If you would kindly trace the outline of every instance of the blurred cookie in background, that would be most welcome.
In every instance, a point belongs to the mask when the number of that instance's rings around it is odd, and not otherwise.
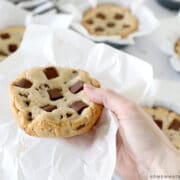
[[[25,27],[21,26],[10,26],[12,27],[8,27],[4,29],[1,29],[0,32],[0,62],[6,58],[6,57],[15,52],[18,48],[22,40],[23,34],[24,36]]]
[[[138,20],[132,13],[129,9],[118,5],[108,4],[102,4],[88,10],[84,13],[82,21],[83,26],[86,28],[89,33],[98,36],[120,36],[123,38],[127,37],[130,34],[134,32],[138,29]]]

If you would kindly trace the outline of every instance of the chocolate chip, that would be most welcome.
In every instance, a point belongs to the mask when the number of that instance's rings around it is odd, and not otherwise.
[[[29,94],[21,93],[18,94],[21,96],[27,98]]]
[[[156,125],[157,125],[161,130],[163,126],[163,122],[160,120],[155,120]]]
[[[43,70],[43,71],[45,74],[47,78],[47,79],[51,79],[55,78],[59,76],[57,70],[53,67],[48,67]]]
[[[60,119],[63,119],[63,115],[60,115]]]
[[[107,17],[102,13],[98,13],[97,12],[96,17],[100,19],[105,19]]]
[[[103,32],[105,30],[101,27],[96,27],[95,30],[95,32]]]
[[[73,103],[69,106],[69,107],[74,109],[78,114],[82,114],[81,113],[84,109],[88,107],[88,105],[81,101],[77,101]]]
[[[116,25],[112,22],[108,22],[110,23],[107,23],[107,27],[111,27],[110,28],[115,26]]]
[[[2,33],[4,34],[0,34],[0,37],[3,39],[9,39],[10,37],[11,36],[7,33]]]
[[[32,115],[31,111],[30,113],[29,111],[27,115],[27,120],[32,121],[33,120]]]
[[[86,23],[91,25],[92,23],[93,25],[93,20],[92,19],[88,19],[87,21],[86,19]]]
[[[170,125],[168,129],[172,129],[178,131],[180,128],[180,120],[174,119],[172,123]]]
[[[68,118],[72,116],[72,113],[66,113],[66,117]]]
[[[13,83],[14,86],[17,86],[21,88],[25,88],[26,89],[31,88],[32,84],[32,82],[24,78],[18,81]]]
[[[8,56],[8,54],[1,50],[0,51],[0,55],[3,56]]]
[[[28,106],[29,106],[30,102],[28,101],[23,102]]]
[[[9,44],[8,47],[8,49],[11,53],[16,51],[18,47],[16,44]]]
[[[75,94],[82,90],[83,88],[83,84],[85,84],[81,81],[79,81],[77,82],[69,88],[70,91],[74,94]]]
[[[48,112],[52,112],[53,110],[57,109],[57,106],[55,105],[48,105],[50,104],[46,105],[42,107],[41,108],[46,111]]]
[[[63,90],[56,88],[55,89],[51,89],[47,91],[51,100],[54,101],[59,99],[63,97],[62,93],[60,92]]]
[[[83,124],[79,126],[75,129],[78,130],[79,130],[85,127],[85,124]]]
[[[120,14],[115,14],[114,19],[120,20],[124,18],[124,15]]]
[[[127,24],[125,24],[124,23],[123,28],[129,28],[131,26]]]

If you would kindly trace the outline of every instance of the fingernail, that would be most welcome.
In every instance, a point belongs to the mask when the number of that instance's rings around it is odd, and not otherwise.
[[[94,87],[88,84],[84,84],[84,90],[91,90],[96,89]]]

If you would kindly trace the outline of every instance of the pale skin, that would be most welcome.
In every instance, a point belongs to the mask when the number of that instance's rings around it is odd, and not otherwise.
[[[149,116],[136,104],[132,102],[123,96],[113,91],[108,89],[96,88],[88,85],[84,85],[84,91],[87,96],[93,101],[99,104],[103,104],[105,108],[106,108],[113,112],[117,116],[119,127],[117,134],[117,152],[116,173],[123,177],[123,179],[128,180],[133,180],[150,179],[150,175],[180,175],[180,154],[163,134],[159,128],[155,124]]]

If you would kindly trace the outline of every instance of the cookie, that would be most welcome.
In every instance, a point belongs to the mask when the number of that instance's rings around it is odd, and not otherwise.
[[[180,149],[180,115],[166,108],[162,107],[151,107],[153,108],[148,107],[144,107],[144,109],[148,114],[152,116],[153,119],[157,125],[163,132],[177,149]]]
[[[175,52],[180,58],[180,39],[178,39],[175,44]]]
[[[127,37],[130,34],[138,30],[138,22],[137,18],[133,15],[129,9],[117,5],[107,4],[102,4],[88,10],[84,13],[82,21],[82,24],[87,30],[90,34],[100,36],[120,36],[123,38]]]
[[[21,43],[25,28],[22,26],[14,26],[10,27],[0,30],[0,61],[1,61],[8,56],[13,53],[17,50],[20,44]]]
[[[30,135],[44,137],[69,137],[81,134],[88,132],[92,128],[99,118],[101,114],[102,109],[102,105],[94,103],[88,99],[83,92],[83,83],[90,84],[96,87],[100,87],[98,81],[90,77],[88,73],[82,70],[68,68],[54,67],[39,67],[37,68],[33,68],[24,72],[18,76],[16,80],[11,83],[9,88],[11,104],[12,109],[15,116],[21,128],[22,128]]]

